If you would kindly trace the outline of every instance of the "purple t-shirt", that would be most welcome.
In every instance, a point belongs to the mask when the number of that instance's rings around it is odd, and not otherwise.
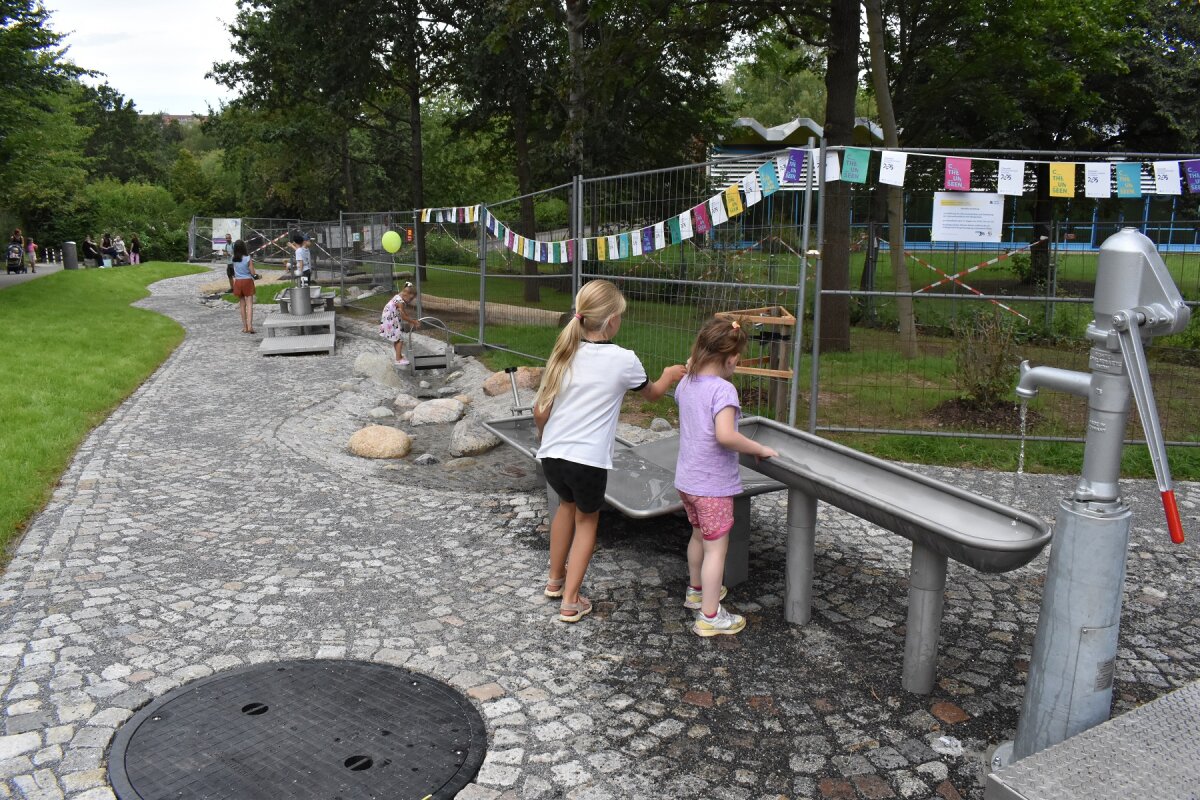
[[[697,496],[724,497],[739,494],[742,490],[737,453],[720,445],[715,435],[715,418],[724,408],[734,407],[736,417],[740,415],[740,404],[736,388],[728,380],[716,375],[688,375],[680,382],[675,391],[675,399],[679,408],[680,430],[680,442],[675,481],[675,489]]]

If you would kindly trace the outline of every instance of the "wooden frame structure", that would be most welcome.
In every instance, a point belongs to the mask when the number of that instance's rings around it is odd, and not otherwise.
[[[782,342],[772,342],[769,355],[739,360],[735,373],[788,380],[794,376],[790,366],[786,369],[780,368],[786,360],[787,345]],[[759,308],[718,312],[713,316],[731,321],[736,321],[743,326],[748,325],[782,327],[794,330],[796,322],[794,315],[781,306],[769,306]]]

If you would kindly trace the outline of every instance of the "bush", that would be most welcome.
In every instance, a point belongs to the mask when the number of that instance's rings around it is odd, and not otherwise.
[[[143,247],[143,260],[187,261],[189,215],[176,201],[171,193],[163,187],[136,182],[124,183],[111,179],[90,182],[83,191],[84,209],[75,221],[79,229],[74,235],[75,242],[82,243],[84,234],[91,233],[98,243],[103,232],[120,233],[128,245],[134,233],[140,237]]]
[[[1009,260],[1009,268],[1022,285],[1028,285],[1032,283],[1033,274],[1030,256],[1026,253],[1019,253],[1012,256]]]
[[[440,266],[478,266],[479,260],[476,242],[472,240],[469,246],[455,238],[446,234],[429,232],[426,236],[425,247],[426,264]]]
[[[991,408],[1011,401],[1013,389],[1017,382],[1018,362],[1016,351],[1015,325],[998,310],[994,312],[981,311],[956,319],[952,325],[954,334],[954,383],[964,400],[980,408]]]
[[[540,197],[535,200],[535,226],[538,231],[550,231],[569,227],[569,206],[563,199],[555,197]]]

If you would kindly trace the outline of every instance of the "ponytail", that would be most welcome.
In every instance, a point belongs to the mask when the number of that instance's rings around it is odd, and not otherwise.
[[[626,301],[614,284],[603,280],[595,280],[585,284],[576,297],[574,314],[558,336],[546,367],[535,401],[536,410],[543,413],[552,406],[562,387],[567,381],[572,362],[586,333],[606,330],[612,317],[623,313],[626,307]]]

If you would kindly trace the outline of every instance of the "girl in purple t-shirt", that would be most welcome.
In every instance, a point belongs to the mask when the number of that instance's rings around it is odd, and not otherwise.
[[[683,606],[699,612],[691,630],[699,636],[735,634],[745,627],[744,617],[727,612],[720,603],[726,592],[722,584],[729,532],[733,524],[733,497],[742,491],[738,465],[738,452],[769,459],[778,453],[740,434],[736,428],[740,407],[736,388],[729,382],[748,339],[738,322],[714,318],[701,329],[691,353],[688,375],[677,386],[674,397],[679,407],[680,441],[675,483],[694,531],[688,545],[689,582]]]

